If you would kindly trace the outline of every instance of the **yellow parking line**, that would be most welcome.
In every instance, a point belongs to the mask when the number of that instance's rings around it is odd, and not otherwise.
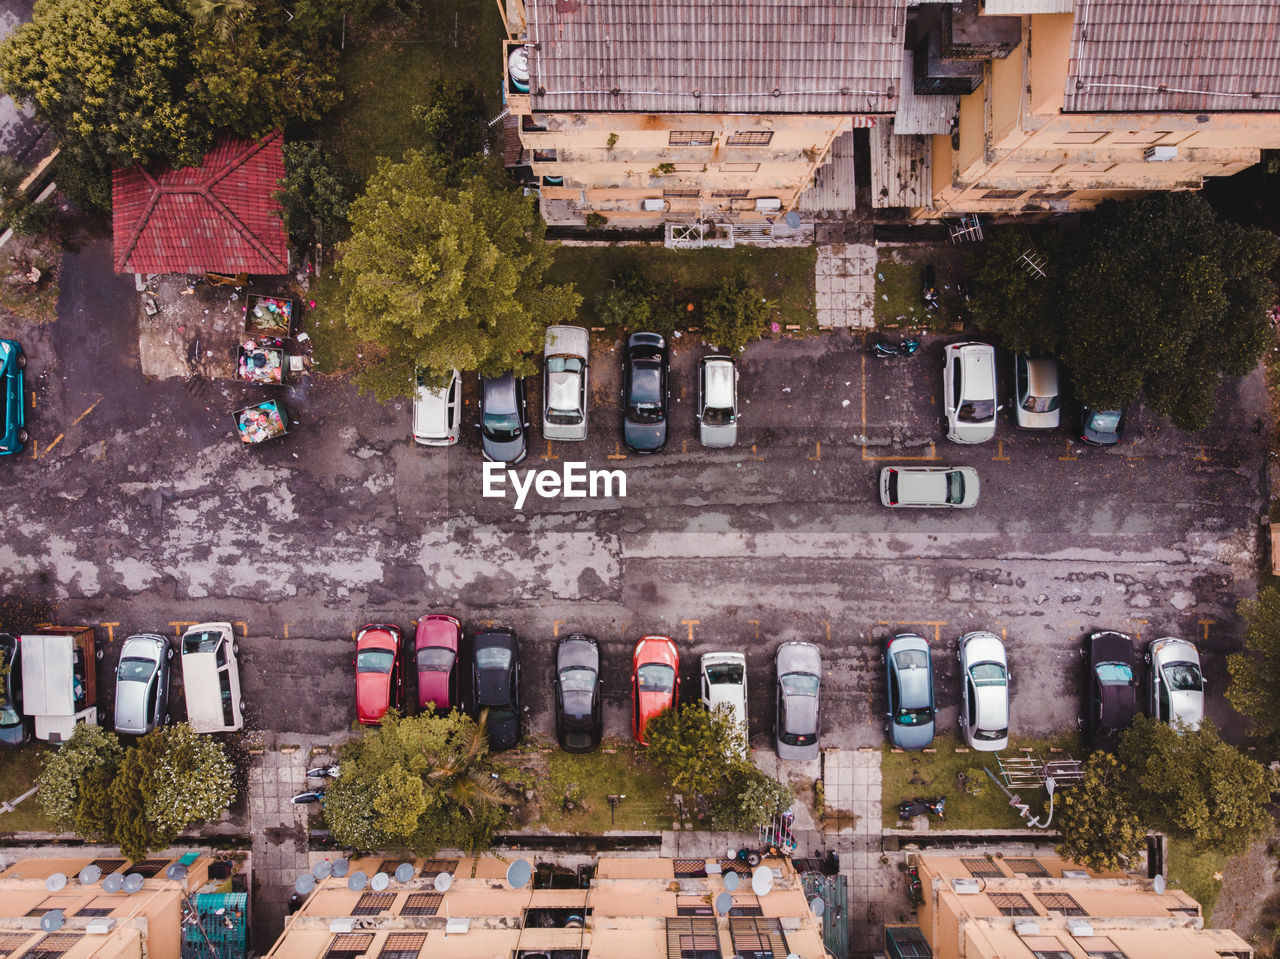
[[[892,460],[905,461],[936,461],[940,458],[936,453],[936,443],[932,442],[929,445],[929,453],[925,455],[905,455],[899,454],[877,455],[867,453],[864,433],[864,444],[862,448],[862,460],[867,461],[888,461]]]
[[[688,636],[688,640],[692,643],[693,637],[693,626],[700,624],[699,620],[694,619],[692,620],[681,620],[680,623],[687,626]]]
[[[232,623],[233,627],[238,625],[241,629],[241,634],[242,638],[247,638],[247,623],[240,621],[236,621]]]
[[[560,626],[564,623],[558,620],[553,622],[553,638],[558,638]]]
[[[610,460],[623,460],[627,458],[626,454],[622,454],[620,451],[620,443],[615,441],[615,453],[611,454],[607,454],[606,458]]]
[[[1204,447],[1199,447],[1200,453],[1193,458],[1196,460],[1206,462],[1210,459],[1209,458]]]
[[[757,641],[759,638],[759,620],[748,620],[747,622],[755,627],[755,635],[754,637]]]
[[[547,439],[547,450],[544,459],[547,460],[559,460],[558,456],[552,453],[552,441]]]
[[[118,622],[103,622],[99,624],[108,630],[108,644],[114,641],[113,627],[121,624]]]
[[[1209,626],[1214,622],[1212,619],[1202,619],[1197,622],[1203,627],[1203,639],[1207,641],[1208,637]]]
[[[62,440],[64,434],[60,433],[46,448],[43,455],[47,456],[52,449]]]
[[[682,451],[681,449],[682,454],[687,454],[687,438],[682,440]]]
[[[820,441],[815,441],[815,455],[809,457],[809,461],[820,462],[821,460],[821,445]]]
[[[822,621],[825,628],[827,642],[830,643],[831,639],[831,626],[829,621]]]
[[[764,457],[757,455],[757,444],[753,443],[751,448],[752,452],[752,458],[756,460],[762,461]]]
[[[994,461],[1002,461],[1007,462],[1011,459],[1003,454],[1003,441],[998,439],[998,451],[996,455],[991,458]]]
[[[175,636],[180,636],[185,627],[196,625],[195,621],[183,621],[181,622],[170,622],[169,625],[175,629]]]
[[[290,624],[286,622],[287,623],[283,623],[283,638],[287,640],[289,639],[289,630]]]
[[[1060,456],[1059,461],[1073,461],[1079,459],[1075,455],[1071,455],[1072,449],[1072,444],[1070,440],[1065,440],[1068,455]]]
[[[100,397],[78,417],[73,421],[72,426],[77,425],[88,415],[95,409],[99,402],[101,402],[102,397]]]

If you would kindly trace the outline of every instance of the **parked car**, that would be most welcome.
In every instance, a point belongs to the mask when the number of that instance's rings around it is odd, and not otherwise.
[[[546,331],[544,345],[543,380],[543,436],[549,440],[583,441],[587,438],[588,413],[589,333],[585,328],[574,326],[551,326]]]
[[[591,751],[599,746],[602,736],[602,714],[599,647],[594,637],[583,634],[571,634],[560,639],[556,651],[554,686],[556,734],[560,745],[566,752],[583,753]]]
[[[1083,725],[1087,742],[1091,748],[1115,752],[1120,734],[1131,726],[1136,712],[1137,686],[1134,668],[1134,641],[1129,635],[1116,631],[1105,630],[1089,633],[1083,654],[1087,655],[1089,667],[1085,693],[1085,714]]]
[[[527,408],[524,381],[507,372],[500,377],[481,377],[480,418],[482,453],[486,460],[510,464],[520,463],[527,454]]]
[[[215,733],[236,731],[243,727],[243,704],[241,700],[238,667],[238,646],[235,642],[231,623],[226,622],[194,624],[184,632],[181,642],[181,657],[183,680],[189,723],[194,731],[200,733]]]
[[[443,387],[430,387],[423,371],[417,374],[413,410],[412,436],[417,444],[432,446],[447,446],[456,444],[459,439],[462,403],[460,374],[456,369],[451,371],[449,381]]]
[[[356,713],[358,722],[368,725],[378,725],[387,711],[401,706],[403,686],[403,666],[401,652],[401,631],[397,626],[382,624],[370,624],[359,630],[356,639],[356,655],[353,661],[356,671]]]
[[[116,672],[114,727],[117,733],[143,735],[169,722],[169,696],[173,650],[166,638],[156,634],[136,634],[128,637],[122,645]]]
[[[39,632],[24,634],[20,637],[21,651],[20,661],[24,714],[33,719],[35,739],[56,743],[66,742],[73,736],[79,724],[99,725],[99,713],[97,695],[97,663],[103,652],[97,649],[95,629],[88,626],[48,626],[39,628]]]
[[[472,703],[476,712],[488,711],[487,725],[491,748],[498,750],[514,748],[520,742],[522,731],[519,685],[520,671],[518,640],[514,630],[504,627],[483,628],[475,635],[473,644]]]
[[[710,448],[724,448],[733,446],[737,439],[738,407],[738,372],[731,358],[719,354],[700,358],[698,370],[698,404],[696,416],[699,422],[699,439],[703,446]]]
[[[646,730],[648,722],[661,713],[676,706],[679,701],[679,657],[676,645],[668,636],[644,636],[637,644],[633,652],[632,689],[632,733],[638,744],[648,745]]]
[[[969,508],[975,506],[979,498],[980,484],[976,469],[969,467],[896,467],[883,467],[880,476],[880,501],[885,507],[932,508]]]
[[[432,705],[438,713],[461,707],[459,687],[459,654],[462,632],[459,620],[447,614],[431,614],[422,617],[418,622],[415,634],[414,655],[417,674],[417,705],[420,710]]]
[[[1117,444],[1123,436],[1126,410],[1098,410],[1082,405],[1080,412],[1080,439],[1087,443],[1100,446]]]
[[[0,455],[10,455],[22,452],[28,439],[28,434],[25,425],[25,390],[24,373],[26,358],[21,346],[14,340],[0,339],[0,375],[3,379],[4,391],[4,411],[3,432],[0,436]]]
[[[1007,748],[1010,722],[1010,678],[1004,645],[995,634],[985,631],[976,631],[961,636],[957,654],[960,661],[962,686],[960,710],[960,724],[967,746],[978,751],[999,751]]]
[[[822,667],[820,650],[814,643],[791,641],[780,644],[775,655],[775,671],[777,686],[775,723],[777,756],[781,760],[811,760],[818,758],[821,717],[821,685]]]
[[[888,723],[892,745],[903,750],[918,750],[927,747],[933,739],[935,724],[935,700],[933,674],[930,649],[923,637],[910,633],[902,633],[889,638],[884,655],[887,685]]]
[[[1191,642],[1172,637],[1163,637],[1150,642],[1144,658],[1148,667],[1149,715],[1171,725],[1177,732],[1198,730],[1204,718],[1204,682],[1197,648]]]
[[[1014,355],[1014,382],[1015,420],[1018,427],[1030,429],[1047,429],[1058,428],[1060,421],[1060,405],[1059,372],[1057,360],[1050,358],[1033,358],[1024,353]]]
[[[956,443],[973,444],[989,441],[996,433],[997,396],[994,348],[988,344],[977,342],[963,342],[947,345],[944,356],[944,409],[948,429],[946,437]]]
[[[18,636],[0,633],[0,746],[14,748],[24,746],[31,738],[31,727],[23,713],[21,654],[21,642]]]
[[[637,453],[652,453],[661,450],[667,441],[667,425],[669,398],[668,367],[668,352],[665,339],[656,333],[640,332],[629,335],[624,355],[623,390],[623,439],[628,448]]]
[[[741,744],[742,756],[746,754],[749,731],[747,715],[747,680],[745,655],[737,652],[710,652],[702,655],[700,664],[701,684],[701,701],[709,711],[724,708],[741,730],[742,736]]]

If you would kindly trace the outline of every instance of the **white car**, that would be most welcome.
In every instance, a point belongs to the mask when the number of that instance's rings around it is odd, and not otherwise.
[[[1014,358],[1014,389],[1015,419],[1018,427],[1026,429],[1056,429],[1060,423],[1060,404],[1059,369],[1057,361],[1051,358],[1032,358],[1019,352]]]
[[[544,345],[543,380],[543,436],[549,440],[584,441],[587,436],[589,333],[585,328],[573,326],[551,326],[546,331]]]
[[[461,411],[461,386],[459,373],[456,369],[451,371],[449,382],[441,388],[432,388],[426,385],[423,372],[418,372],[413,407],[413,438],[416,443],[429,446],[448,446],[458,443]]]
[[[921,508],[969,508],[975,506],[979,498],[980,484],[976,469],[969,467],[884,467],[880,475],[880,499],[883,506],[894,508],[902,507]]]
[[[976,631],[960,637],[958,655],[960,660],[962,686],[960,710],[960,724],[967,746],[977,751],[999,751],[1008,747],[1010,707],[1010,679],[1004,645],[998,637],[988,631]]]
[[[963,444],[975,444],[991,440],[996,433],[997,396],[994,348],[988,344],[977,342],[964,342],[947,345],[944,356],[944,404],[948,440]]]
[[[733,446],[737,439],[738,403],[737,387],[738,373],[731,358],[719,354],[702,358],[699,362],[697,418],[699,422],[699,438],[702,445],[709,448],[724,448]]]
[[[1204,682],[1197,648],[1190,642],[1175,637],[1164,637],[1152,641],[1145,654],[1148,670],[1149,715],[1170,725],[1178,732],[1198,730],[1204,715]]]
[[[238,650],[231,623],[212,622],[193,625],[184,632],[180,645],[184,689],[190,726],[196,733],[219,733],[239,730],[243,725],[243,705],[241,698],[237,656]]]
[[[747,677],[745,655],[735,652],[714,652],[702,654],[700,663],[702,704],[711,711],[721,708],[726,709],[740,728],[742,756],[746,754],[748,734],[747,705]]]

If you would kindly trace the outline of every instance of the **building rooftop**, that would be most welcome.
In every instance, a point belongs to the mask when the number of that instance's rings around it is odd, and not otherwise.
[[[1273,0],[1078,0],[1064,102],[1065,112],[1272,112],[1280,110],[1280,4]]]
[[[847,0],[838,4],[817,0],[670,0],[647,3],[617,0],[528,0],[531,105],[534,111],[705,113],[892,113],[900,83],[906,0]]]

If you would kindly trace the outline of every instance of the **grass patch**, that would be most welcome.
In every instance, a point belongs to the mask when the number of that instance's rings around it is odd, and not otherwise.
[[[20,749],[0,751],[0,800],[12,801],[32,787],[39,771],[43,754],[52,747],[45,743],[33,742]],[[31,796],[15,807],[11,813],[0,813],[0,835],[19,832],[52,831],[52,826],[45,817],[37,796]]]
[[[897,817],[898,802],[918,796],[930,800],[946,796],[946,818],[944,822],[931,822],[930,830],[994,830],[1027,828],[1025,822],[1010,805],[1006,796],[983,771],[984,767],[998,774],[999,766],[992,753],[956,752],[964,744],[954,735],[939,735],[932,741],[937,753],[909,752],[894,753],[886,744],[882,756],[882,821],[886,828],[907,830]],[[1013,739],[1006,755],[1018,755],[1018,748],[1030,747],[1039,759],[1050,758],[1050,746],[1065,750],[1051,755],[1060,758],[1086,756],[1075,736],[1050,741]],[[1023,789],[1017,792],[1030,807],[1032,817],[1040,816],[1046,809],[1046,794],[1041,790]],[[964,793],[960,789],[958,777],[962,773],[967,779]]]
[[[62,253],[58,239],[53,236],[23,237],[15,235],[5,250],[7,276],[26,276],[34,269],[41,271],[38,283],[21,282],[13,286],[6,282],[0,284],[0,309],[16,316],[41,323],[51,322],[57,319],[57,306],[60,290],[58,279]]]
[[[925,324],[926,313],[921,295],[922,267],[916,264],[894,262],[882,259],[877,265],[874,313],[877,328],[904,328],[915,327]]]
[[[814,307],[814,269],[817,251],[812,247],[754,248],[679,250],[641,246],[575,247],[561,246],[545,277],[546,283],[574,283],[583,298],[580,320],[589,325],[602,325],[596,313],[596,296],[628,268],[649,277],[661,289],[671,289],[689,326],[701,326],[701,302],[722,277],[742,269],[752,285],[769,301],[774,320],[784,328],[788,325],[799,326],[804,333],[817,329]],[[695,309],[690,312],[686,307],[691,302]]]
[[[627,740],[606,739],[601,748],[587,754],[570,754],[558,749],[547,755],[547,775],[538,785],[539,821],[551,830],[584,833],[602,833],[609,830],[657,830],[670,827],[674,816],[665,781],[646,760],[640,747]],[[623,795],[612,818],[608,795]],[[567,796],[574,807],[568,808]]]
[[[1222,881],[1214,875],[1220,876],[1229,857],[1216,851],[1196,852],[1183,843],[1169,841],[1167,869],[1170,882],[1190,895],[1201,904],[1206,927],[1211,924],[1212,914],[1222,888]]]

